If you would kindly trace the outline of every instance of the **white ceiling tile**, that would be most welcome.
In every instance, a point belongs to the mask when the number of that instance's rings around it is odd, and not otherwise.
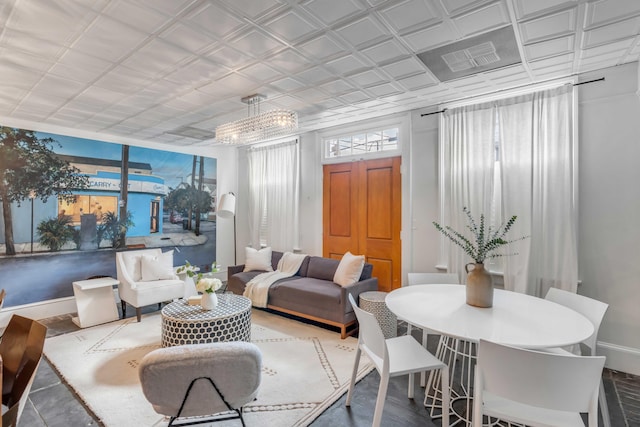
[[[185,19],[186,25],[191,26],[192,23],[199,25],[202,29],[222,38],[230,35],[239,30],[247,24],[232,14],[226,13],[223,9],[212,3],[204,3],[203,6],[198,8],[189,14]]]
[[[221,65],[213,63],[205,59],[199,58],[180,67],[174,71],[167,74],[164,78],[170,81],[189,87],[198,87],[213,80],[216,80],[229,73],[230,69]]]
[[[435,79],[428,74],[425,73],[398,80],[399,83],[404,87],[409,90],[413,90],[432,85],[439,83]]]
[[[566,66],[572,64],[574,60],[574,53],[569,55],[564,55],[531,62],[530,65],[533,70],[538,70],[546,68],[562,66]]]
[[[309,88],[296,92],[295,91],[295,96],[299,99],[309,100],[314,102],[317,100],[327,99],[327,95],[323,92],[317,89],[313,88]],[[278,99],[278,103],[280,103],[280,99]]]
[[[262,0],[258,1],[254,0],[220,0],[229,7],[235,10],[236,12],[252,19],[257,19],[263,15],[280,7],[282,7],[283,3],[279,1],[271,0]]]
[[[425,71],[425,67],[424,64],[413,57],[411,57],[381,67],[384,71],[394,78],[399,78],[408,76],[414,74],[420,73]]]
[[[350,55],[328,62],[326,65],[328,68],[338,74],[342,74],[344,75],[368,68],[370,68],[370,66],[352,55]]]
[[[176,22],[170,27],[164,31],[160,36],[163,40],[168,41],[191,52],[199,52],[205,49],[213,47],[218,41],[210,35],[196,30],[189,27],[180,22]]]
[[[347,42],[356,47],[360,47],[388,37],[388,34],[380,24],[370,16],[367,16],[358,20],[351,22],[336,30],[337,33],[344,38]]]
[[[416,54],[430,49],[453,41],[457,39],[456,32],[451,28],[450,23],[446,22],[441,24],[440,24],[405,35],[402,37],[413,50]]]
[[[59,60],[56,64],[52,66],[49,70],[52,74],[78,81],[87,83],[97,79],[101,75],[113,67],[113,63],[83,53],[75,50],[69,49]]]
[[[341,45],[326,34],[323,34],[299,46],[299,49],[304,53],[310,56],[323,60],[336,55],[345,51],[345,50]]]
[[[585,21],[587,28],[607,22],[627,18],[631,16],[640,14],[640,2],[636,1],[604,0],[596,0],[598,1],[587,2],[586,5]]]
[[[602,44],[626,38],[636,37],[640,32],[640,18],[635,18],[600,27],[590,30],[584,32],[583,45],[584,48],[590,48]]]
[[[246,33],[233,40],[232,44],[234,48],[251,55],[255,57],[261,57],[268,53],[286,46],[275,39],[257,30],[251,30]]]
[[[521,23],[520,28],[524,44],[528,44],[537,41],[565,35],[575,31],[576,27],[576,9],[564,10],[564,11]]]
[[[43,73],[51,67],[53,63],[51,59],[43,58],[40,57],[31,53],[21,51],[6,49],[1,49],[0,53],[2,61],[19,69],[30,70],[37,73]]]
[[[134,54],[123,61],[123,65],[143,71],[150,76],[154,76],[166,73],[172,69],[181,62],[193,57],[192,53],[165,42],[160,39],[153,39]]]
[[[293,43],[300,39],[309,35],[318,29],[316,26],[307,20],[290,10],[283,14],[264,24],[265,27],[288,42]]]
[[[526,70],[521,64],[517,64],[511,66],[499,68],[499,69],[483,72],[484,76],[491,79],[495,79],[514,76],[519,76],[526,75]]]
[[[527,19],[533,16],[541,14],[559,7],[565,7],[569,4],[577,5],[579,0],[538,0],[534,1],[526,0],[514,0],[514,7],[518,20]]]
[[[297,73],[296,78],[308,83],[315,84],[329,80],[333,78],[332,74],[324,68],[319,66]]]
[[[214,82],[215,85],[225,87],[224,92],[241,93],[244,91],[245,95],[249,95],[255,91],[253,90],[257,87],[257,83],[242,76],[236,73],[231,74],[226,76]],[[205,92],[208,92],[204,88],[200,88]],[[215,93],[210,91],[209,91],[209,93]]]
[[[42,78],[43,74],[40,72],[36,72],[32,70],[23,69],[19,67],[14,67],[12,63],[0,63],[0,75],[3,77],[0,80],[0,85],[4,90],[14,88],[22,90],[15,93],[25,93],[24,90],[29,90]]]
[[[102,104],[102,108],[119,101],[124,98],[122,93],[121,93],[106,89],[95,86],[91,86],[82,93],[77,96],[75,100],[88,104],[94,104],[98,102]]]
[[[86,26],[95,19],[97,13],[80,2],[34,1],[20,1],[20,7],[14,9],[5,25],[11,29],[15,29],[29,34],[34,37],[69,46]]]
[[[235,68],[244,65],[248,62],[253,60],[252,58],[239,51],[228,46],[222,46],[213,50],[213,51],[206,55],[206,58],[210,59],[211,61],[219,63],[226,66],[230,68]]]
[[[153,9],[127,1],[110,1],[104,11],[104,13],[115,19],[147,33],[156,33],[162,26],[170,21],[170,16],[159,12]]]
[[[275,87],[280,90],[286,92],[290,92],[300,88],[304,86],[304,84],[290,77],[286,77],[286,78],[276,81],[270,83],[270,85]]]
[[[338,80],[331,81],[319,86],[320,89],[332,95],[336,95],[344,93],[353,90],[354,88],[353,86],[342,79],[336,79]]]
[[[435,24],[441,19],[431,2],[423,0],[407,0],[386,9],[382,9],[380,13],[396,32],[402,32],[420,26],[422,27]]]
[[[131,53],[134,49],[148,37],[146,33],[134,29],[113,19],[103,16],[96,19],[96,20],[85,33],[84,37],[80,38],[72,47],[89,55],[99,52],[99,56],[104,59],[112,61],[116,61]]]
[[[362,53],[370,59],[376,64],[381,64],[408,55],[409,52],[399,43],[395,40],[392,39],[363,50]]]
[[[32,89],[43,94],[51,95],[57,97],[68,99],[73,97],[86,88],[86,85],[75,81],[52,75],[45,75]]]
[[[369,70],[364,72],[352,75],[350,75],[348,79],[353,82],[362,87],[369,86],[386,82],[386,78],[381,75],[381,74],[374,70]]]
[[[402,92],[402,90],[394,85],[390,83],[385,83],[380,85],[369,87],[367,89],[368,92],[372,93],[376,96],[381,97],[387,96],[395,94]]]
[[[548,56],[552,56],[573,51],[575,47],[575,35],[569,35],[571,36],[562,37],[537,43],[526,45],[524,49],[527,59],[532,60],[540,59]]]
[[[353,0],[312,0],[303,5],[308,11],[313,15],[327,25],[331,25],[339,21],[353,16],[364,9],[361,5]]]
[[[249,77],[254,80],[258,82],[267,82],[272,80],[281,78],[283,75],[282,73],[263,63],[256,63],[240,70],[239,72],[244,75]]]
[[[308,60],[300,55],[292,49],[288,49],[269,58],[269,63],[275,67],[286,72],[294,73],[299,71],[311,65]]]
[[[509,13],[505,4],[501,2],[495,2],[484,7],[476,9],[472,11],[454,18],[453,20],[464,36],[475,34],[492,29],[496,29],[510,23]]]
[[[136,0],[141,4],[145,5],[145,8],[152,8],[161,12],[168,16],[176,16],[193,4],[197,2],[197,0]]]
[[[30,53],[38,56],[44,59],[56,59],[67,50],[67,46],[64,45],[51,39],[41,39],[23,31],[13,29],[5,27],[0,38],[0,47],[3,47],[20,50],[26,53]]]
[[[127,94],[130,94],[140,90],[151,83],[151,81],[148,76],[137,71],[123,66],[118,66],[95,82],[95,85],[106,89]]]
[[[339,95],[339,99],[346,103],[356,103],[365,101],[365,100],[369,99],[369,96],[365,93],[361,91],[353,91],[340,96]]]
[[[592,57],[611,53],[622,56],[632,45],[635,39],[628,39],[610,43],[591,48],[588,48],[582,51],[580,57],[584,59]]]
[[[441,0],[442,4],[446,11],[450,14],[456,14],[461,12],[465,10],[471,9],[476,7],[484,2],[484,0]]]

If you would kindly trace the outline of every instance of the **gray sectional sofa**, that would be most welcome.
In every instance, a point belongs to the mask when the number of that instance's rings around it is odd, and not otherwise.
[[[339,260],[314,256],[306,256],[297,274],[274,283],[269,289],[267,309],[286,313],[333,326],[339,327],[343,339],[350,335],[356,322],[355,314],[348,300],[348,293],[352,294],[357,302],[359,293],[378,290],[378,279],[372,276],[372,264],[365,263],[360,280],[352,285],[343,287],[333,282],[334,274],[339,264]],[[244,272],[244,265],[228,266],[228,277],[227,290],[237,294],[242,295],[248,282],[263,271],[254,271]],[[273,250],[271,263],[274,271],[283,253]]]

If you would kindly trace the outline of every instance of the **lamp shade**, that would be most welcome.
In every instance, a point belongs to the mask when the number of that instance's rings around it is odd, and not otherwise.
[[[232,193],[226,193],[221,196],[218,204],[217,215],[222,218],[229,218],[234,217],[235,213],[236,203],[236,196]]]

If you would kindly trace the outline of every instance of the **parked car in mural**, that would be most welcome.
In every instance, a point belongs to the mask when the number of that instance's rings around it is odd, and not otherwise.
[[[169,221],[174,224],[178,223],[182,223],[183,219],[182,215],[179,212],[175,211],[171,211],[169,218]]]

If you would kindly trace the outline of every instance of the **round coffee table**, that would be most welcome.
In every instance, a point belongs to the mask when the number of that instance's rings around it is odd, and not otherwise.
[[[186,300],[181,300],[170,303],[161,310],[162,323],[161,346],[165,347],[189,344],[234,341],[243,341],[250,342],[251,324],[251,300],[242,296],[231,294],[218,294],[218,306],[212,310],[207,310],[198,305],[189,305]]]

